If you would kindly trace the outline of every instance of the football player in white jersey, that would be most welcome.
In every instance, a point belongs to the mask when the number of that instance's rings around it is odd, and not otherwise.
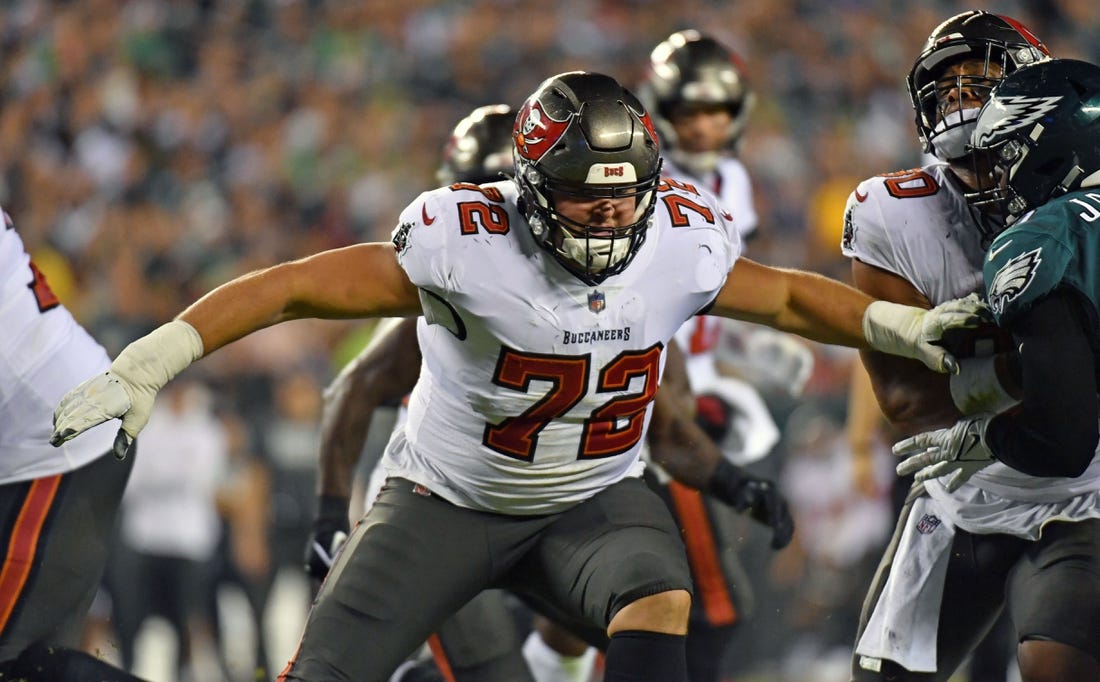
[[[678,530],[660,500],[642,484],[640,454],[669,340],[684,321],[701,310],[754,321],[824,342],[869,347],[920,359],[940,371],[953,370],[954,358],[937,342],[946,330],[978,323],[976,300],[956,301],[929,311],[873,299],[842,283],[808,272],[770,268],[743,258],[724,225],[733,219],[710,198],[661,176],[656,134],[642,104],[613,78],[586,71],[551,76],[528,98],[515,120],[514,181],[442,188],[424,193],[403,211],[391,244],[371,243],[333,250],[245,275],[210,292],[167,324],[126,347],[109,369],[68,393],[56,409],[53,442],[60,445],[90,427],[119,416],[127,438],[141,431],[156,391],[191,362],[253,331],[291,318],[421,316],[417,335],[424,358],[404,429],[394,432],[384,458],[390,479],[333,564],[308,618],[298,651],[280,678],[382,680],[454,610],[487,586],[507,587],[535,602],[572,629],[596,629],[608,637],[604,679],[682,681],[691,580]]]
[[[893,538],[865,602],[853,660],[855,680],[947,680],[987,632],[1007,602],[1018,643],[1018,660],[1025,679],[1072,679],[1049,673],[1049,640],[1066,641],[1067,634],[1088,625],[1086,612],[1061,611],[1055,625],[1041,595],[1050,585],[1065,582],[1065,573],[1047,567],[1033,572],[1034,561],[1056,564],[1069,552],[1095,552],[1096,521],[1064,525],[1072,531],[1041,533],[1043,526],[1053,518],[1085,519],[1096,513],[1100,464],[1076,479],[1026,477],[1000,463],[986,468],[965,483],[944,478],[919,483],[902,509]],[[851,258],[854,283],[875,297],[926,307],[980,290],[987,247],[1004,220],[977,210],[970,202],[978,198],[979,179],[990,170],[985,156],[971,154],[967,146],[980,107],[1004,75],[1050,58],[1046,47],[1026,28],[1011,18],[976,10],[949,18],[932,32],[906,80],[924,150],[942,160],[925,167],[883,175],[859,183],[846,207],[842,251]],[[961,416],[1001,412],[1016,403],[1012,368],[1019,365],[1014,342],[993,326],[950,341],[960,358],[961,373],[948,377],[931,373],[913,363],[872,352],[862,354],[884,414],[903,436],[951,425]]]
[[[119,461],[111,455],[115,430],[104,426],[91,429],[86,437],[57,449],[47,446],[55,402],[90,373],[104,373],[110,365],[106,352],[73,318],[50,289],[42,273],[34,266],[9,216],[0,209],[0,330],[0,505],[0,546],[6,548],[0,578],[0,679],[103,680],[138,680],[130,675],[74,648],[79,642],[80,629],[98,587],[110,549],[114,522],[134,457]]]
[[[693,29],[675,32],[655,47],[637,93],[652,117],[661,139],[664,176],[712,192],[735,219],[728,225],[745,242],[756,234],[758,222],[748,173],[736,154],[754,99],[738,54],[718,41]],[[715,351],[722,341],[729,347],[747,348],[763,334],[787,343],[772,343],[773,348],[790,348],[801,353],[787,353],[794,363],[776,357],[767,365],[797,367],[795,375],[787,378],[788,383],[804,383],[812,367],[812,355],[806,347],[773,330],[716,316],[697,315],[681,326],[675,337],[686,356],[691,388],[698,395],[699,418],[734,463],[745,464],[765,457],[777,443],[781,434],[759,392],[748,381],[719,372]],[[753,597],[732,539],[722,533],[735,527],[730,507],[664,477],[659,490],[684,532],[695,588],[687,646],[691,682],[715,682],[721,678],[724,656],[736,626],[743,622]],[[776,537],[772,547],[780,548],[787,543]]]
[[[348,534],[347,508],[355,463],[379,454],[362,450],[376,408],[402,400],[417,381],[421,359],[413,318],[380,327],[365,350],[343,370],[326,391],[326,406],[321,435],[318,514],[306,551],[306,572],[319,581],[324,578],[340,543]],[[668,447],[664,438],[672,428],[694,430],[687,366],[676,342],[671,342],[653,419],[664,426],[649,431],[649,452],[679,484],[679,504],[698,504],[696,490],[708,491],[726,507],[750,511],[751,516],[773,528],[778,546],[786,543],[794,530],[786,504],[774,484],[739,471],[733,476],[717,474],[722,457],[699,430],[697,448]],[[480,595],[444,625],[430,643],[440,668],[448,667],[455,680],[516,682],[527,677],[515,660],[513,624],[500,591],[488,591]],[[478,108],[457,124],[445,149],[436,180],[442,185],[461,183],[483,184],[496,181],[511,167],[512,129],[516,113],[504,104]],[[546,618],[535,616],[534,629],[522,648],[536,682],[586,682],[592,672],[595,650]],[[701,579],[695,577],[697,594],[702,582],[709,591],[728,595],[711,578],[722,572],[713,559],[724,550],[716,547]],[[720,652],[699,652],[708,667],[720,666]],[[687,534],[708,525],[706,519],[691,526],[678,519]],[[692,681],[701,679],[691,662],[692,645],[689,637],[689,663]],[[732,490],[710,490],[725,481],[738,482]],[[367,488],[371,498],[378,491],[373,484]],[[700,540],[715,546],[709,536]],[[700,574],[693,561],[693,576]],[[365,464],[369,471],[377,460]],[[504,617],[488,618],[490,612]],[[664,392],[673,396],[662,401]]]

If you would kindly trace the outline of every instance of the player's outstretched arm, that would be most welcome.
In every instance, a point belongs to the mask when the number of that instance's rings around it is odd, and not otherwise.
[[[342,370],[325,391],[321,428],[318,480],[318,510],[306,545],[305,562],[307,573],[316,580],[323,580],[332,564],[333,558],[349,532],[348,512],[354,471],[361,455],[375,409],[382,405],[396,403],[412,389],[418,377],[421,358],[416,333],[416,318],[384,320],[376,330],[368,346]],[[369,471],[377,465],[377,461],[365,463]]]
[[[824,343],[874,349],[920,360],[929,367],[941,372],[955,371],[955,359],[942,347],[935,344],[947,329],[976,326],[983,318],[984,308],[976,297],[947,302],[930,310],[876,300],[846,284],[811,272],[770,267],[740,257],[715,300],[711,313],[758,323]]]
[[[52,442],[56,446],[92,427],[118,416],[124,420],[114,448],[120,457],[147,420],[156,393],[177,374],[200,357],[250,333],[283,321],[307,317],[336,318],[410,315],[420,313],[418,293],[397,262],[390,243],[373,243],[333,250],[242,276],[210,292],[172,321],[126,347],[105,374],[82,383],[64,397],[55,412]]]

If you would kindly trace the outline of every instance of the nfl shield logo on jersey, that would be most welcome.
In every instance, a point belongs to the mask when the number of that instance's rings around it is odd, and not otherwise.
[[[598,290],[594,290],[588,294],[588,308],[594,313],[599,313],[605,309],[606,303],[604,294]]]
[[[941,525],[941,520],[936,516],[932,514],[924,514],[917,524],[917,531],[922,534],[929,534],[935,531],[938,526]]]

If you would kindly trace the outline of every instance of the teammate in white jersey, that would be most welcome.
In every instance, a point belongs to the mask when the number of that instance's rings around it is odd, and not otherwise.
[[[955,490],[948,490],[947,479],[920,483],[902,510],[894,536],[865,603],[853,661],[855,680],[947,680],[982,638],[1007,602],[1015,628],[1020,666],[1026,679],[1067,679],[1043,676],[1045,638],[1066,641],[1066,633],[1088,625],[1087,613],[1061,612],[1060,623],[1050,628],[1048,605],[1034,598],[1046,585],[1067,583],[1058,569],[1030,573],[1033,561],[1061,561],[1069,541],[1079,543],[1072,551],[1096,552],[1095,520],[1072,525],[1068,540],[1061,532],[1040,534],[1043,526],[1055,517],[1083,520],[1096,515],[1100,465],[1076,479],[1027,477],[999,463],[985,469]],[[990,240],[1003,223],[971,207],[981,175],[989,169],[966,148],[979,108],[1003,75],[1048,58],[1048,50],[1029,30],[1008,17],[977,11],[951,17],[932,32],[907,80],[924,149],[942,159],[941,163],[864,180],[848,200],[842,249],[851,258],[854,283],[876,297],[926,307],[982,290],[982,270]],[[997,413],[1015,404],[1011,366],[1019,364],[1012,340],[991,327],[951,342],[961,357],[962,372],[949,378],[933,374],[916,364],[870,352],[862,353],[883,412],[904,436],[953,424],[961,414]]]
[[[390,479],[338,556],[308,618],[301,645],[280,678],[382,680],[454,610],[487,586],[508,587],[539,604],[572,628],[597,628],[608,636],[604,679],[685,681],[684,645],[692,585],[678,531],[660,500],[641,483],[639,454],[662,369],[664,348],[683,321],[702,310],[759,322],[824,342],[874,348],[921,359],[934,368],[949,372],[955,359],[935,342],[948,329],[977,323],[975,301],[960,301],[929,311],[872,299],[852,288],[814,273],[770,268],[742,258],[724,226],[731,218],[708,197],[660,177],[659,149],[649,116],[633,94],[607,75],[572,71],[546,80],[520,109],[513,132],[515,181],[443,188],[425,193],[403,211],[391,244],[374,243],[333,250],[243,276],[209,293],[170,322],[127,347],[104,373],[73,389],[56,409],[53,442],[61,444],[90,427],[117,416],[129,438],[141,431],[156,391],[191,362],[255,330],[289,319],[423,315],[417,334],[424,358],[405,428],[394,433],[384,459]]]
[[[104,373],[110,364],[106,353],[63,307],[29,257],[10,217],[0,210],[0,330],[0,495],[0,544],[6,549],[0,577],[0,679],[137,680],[128,674],[75,649],[81,627],[97,589],[108,556],[113,525],[134,457],[121,462],[109,455],[116,434],[106,425],[91,429],[86,438],[54,448],[48,446],[53,408],[63,395],[91,373]]]
[[[662,141],[663,175],[713,193],[735,219],[726,226],[735,232],[730,239],[748,240],[756,234],[758,222],[748,173],[736,154],[754,99],[738,54],[715,39],[691,29],[674,33],[655,47],[637,93],[651,114]],[[730,530],[736,527],[730,507],[665,478],[658,488],[684,533],[695,586],[688,640],[688,663],[691,682],[715,682],[722,677],[723,660],[736,626],[743,623],[753,599],[746,572],[738,556]],[[781,436],[761,394],[751,383],[719,371],[715,352],[720,343],[739,348],[752,347],[751,339],[766,335],[776,339],[772,347],[800,350],[787,365],[798,369],[786,382],[804,383],[812,367],[812,355],[806,347],[773,330],[748,323],[699,314],[681,326],[674,337],[685,353],[691,388],[697,396],[699,421],[723,448],[731,463],[746,464],[767,456]],[[789,532],[772,540],[775,548],[785,547]],[[785,363],[778,357],[766,364],[774,367]]]

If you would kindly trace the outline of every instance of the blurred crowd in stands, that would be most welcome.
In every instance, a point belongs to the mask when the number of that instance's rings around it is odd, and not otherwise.
[[[926,35],[942,18],[975,6],[957,1],[825,0],[562,0],[553,3],[513,0],[6,0],[0,8],[0,199],[56,293],[112,355],[212,287],[246,271],[327,248],[388,238],[399,211],[422,190],[432,187],[440,151],[454,123],[476,105],[499,102],[516,105],[548,75],[573,68],[606,72],[629,84],[637,82],[652,47],[675,29],[700,28],[740,52],[758,100],[740,154],[752,174],[762,234],[758,257],[770,263],[809,268],[846,279],[848,266],[838,249],[844,202],[860,178],[918,165],[921,156],[902,80]],[[298,570],[311,517],[320,391],[368,333],[359,323],[296,322],[223,349],[188,372],[208,387],[209,408],[223,420],[221,479],[240,487],[234,495],[206,495],[227,520],[222,552],[252,584],[258,609],[276,569]],[[770,625],[796,635],[833,622],[837,647],[851,638],[862,585],[841,593],[820,581],[852,579],[848,568],[879,552],[859,537],[858,527],[826,519],[854,495],[841,475],[831,495],[800,492],[845,457],[841,430],[851,354],[822,347],[804,406],[776,397],[777,422],[790,424],[774,464],[810,525],[838,542],[802,547],[771,568],[776,589],[792,606]],[[1008,13],[1029,25],[1061,56],[1100,61],[1100,19],[1091,0],[996,0],[981,8]],[[735,652],[741,657],[782,656],[802,640],[773,633],[760,646]],[[800,560],[830,565],[827,574],[791,564]],[[237,509],[243,501],[266,508],[258,515]],[[840,546],[860,556],[836,556]],[[150,441],[145,457],[160,455]]]

